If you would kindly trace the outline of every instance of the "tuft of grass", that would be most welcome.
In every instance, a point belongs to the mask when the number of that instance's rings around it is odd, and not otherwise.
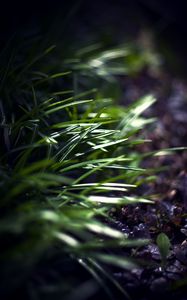
[[[79,292],[79,299],[86,299],[98,292],[98,286],[102,286],[109,297],[113,297],[113,290],[116,290],[124,296],[128,297],[125,290],[108,271],[107,264],[131,270],[137,264],[128,257],[122,257],[108,250],[128,247],[138,247],[150,242],[146,240],[131,240],[121,232],[109,226],[109,213],[111,208],[139,202],[152,203],[150,199],[136,196],[136,188],[139,184],[140,176],[142,184],[150,174],[140,167],[141,159],[133,154],[136,144],[147,142],[140,137],[141,129],[152,120],[143,119],[142,114],[156,100],[150,95],[146,96],[130,106],[122,107],[115,105],[112,99],[105,96],[102,88],[97,89],[97,78],[101,76],[103,81],[112,80],[114,75],[128,72],[119,66],[118,59],[130,54],[129,50],[123,48],[100,52],[90,57],[85,49],[78,52],[79,60],[68,60],[56,62],[57,58],[53,45],[38,54],[21,53],[17,50],[11,55],[8,64],[1,63],[1,99],[0,103],[1,127],[0,174],[1,181],[0,224],[1,256],[1,293],[4,299],[14,297],[15,293],[23,295],[28,299],[49,299],[53,297],[67,299],[73,299],[72,289],[76,288]],[[87,271],[94,277],[87,282]],[[111,289],[107,287],[110,282]]]

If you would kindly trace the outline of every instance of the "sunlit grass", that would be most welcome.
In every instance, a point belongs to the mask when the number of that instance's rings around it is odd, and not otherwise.
[[[142,118],[142,113],[156,101],[151,95],[145,97],[128,107],[121,107],[114,105],[111,98],[106,98],[103,92],[96,85],[98,75],[104,80],[112,80],[115,74],[125,74],[128,70],[115,61],[132,54],[129,49],[114,49],[89,56],[89,51],[84,50],[77,53],[78,61],[68,60],[60,62],[55,74],[52,62],[47,66],[39,62],[56,47],[51,46],[39,54],[18,65],[13,61],[8,70],[2,64],[1,75],[4,75],[1,87],[1,126],[3,145],[1,152],[1,165],[0,170],[2,197],[0,205],[1,218],[0,222],[1,258],[3,279],[1,283],[5,296],[12,296],[15,291],[24,287],[27,294],[27,299],[32,299],[31,285],[35,291],[37,299],[44,299],[47,288],[48,282],[42,283],[40,289],[35,281],[35,276],[40,268],[40,264],[49,264],[49,258],[55,260],[56,255],[66,270],[67,263],[74,270],[66,278],[66,272],[62,270],[56,275],[63,283],[59,290],[58,281],[53,287],[54,291],[61,297],[67,297],[76,282],[77,262],[87,270],[105,290],[107,294],[112,294],[112,290],[106,286],[105,279],[126,297],[126,292],[106,270],[106,265],[113,265],[127,269],[135,267],[137,263],[129,258],[108,253],[106,249],[142,246],[150,241],[141,239],[131,241],[127,235],[109,226],[109,213],[111,208],[140,202],[147,203],[152,203],[151,199],[145,199],[136,195],[136,188],[139,183],[141,173],[141,183],[147,180],[149,172],[140,167],[140,157],[131,155],[132,148],[137,144],[145,142],[139,134],[142,128],[152,120]],[[86,83],[84,78],[90,72]],[[80,285],[80,277],[75,285]],[[77,81],[75,85],[75,75]]]

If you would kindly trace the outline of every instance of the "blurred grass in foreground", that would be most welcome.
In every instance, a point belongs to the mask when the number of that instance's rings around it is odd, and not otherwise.
[[[146,96],[126,108],[113,103],[112,90],[117,83],[114,76],[136,72],[149,62],[147,56],[129,46],[123,46],[109,50],[103,50],[93,45],[75,52],[73,56],[63,58],[53,45],[40,52],[36,51],[37,46],[29,41],[29,47],[25,44],[3,54],[1,65],[1,100],[0,104],[1,120],[1,146],[0,154],[1,164],[0,171],[2,196],[0,206],[1,272],[1,294],[4,299],[14,297],[16,292],[20,297],[31,299],[60,299],[87,299],[96,294],[100,285],[105,291],[107,297],[113,297],[116,290],[124,296],[128,297],[124,289],[114,278],[106,265],[113,265],[127,269],[136,268],[137,262],[128,257],[120,257],[111,250],[127,247],[140,247],[150,241],[143,239],[131,240],[124,234],[108,225],[107,219],[114,222],[109,216],[111,208],[139,202],[152,203],[151,199],[145,199],[136,195],[136,187],[152,178],[152,171],[141,169],[141,156],[135,154],[135,145],[147,142],[141,136],[141,129],[154,120],[145,118],[141,114],[156,101],[151,95]],[[94,280],[84,275],[83,268],[91,274]]]

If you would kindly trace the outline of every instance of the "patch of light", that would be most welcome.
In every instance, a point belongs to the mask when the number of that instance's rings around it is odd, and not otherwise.
[[[99,117],[102,118],[106,118],[110,116],[106,113],[101,113]],[[89,113],[89,117],[93,118],[96,117],[97,114],[95,113]],[[90,124],[90,123],[89,122],[89,124]]]
[[[94,59],[90,61],[89,64],[92,68],[93,67],[97,68],[103,65],[103,61],[102,61],[99,59]]]
[[[128,54],[128,51],[125,49],[121,49],[117,50],[111,51],[106,51],[102,56],[103,59],[113,59],[124,56]]]

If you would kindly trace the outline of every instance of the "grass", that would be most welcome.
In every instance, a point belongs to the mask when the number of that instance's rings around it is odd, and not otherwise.
[[[126,291],[113,277],[110,266],[132,269],[138,263],[129,257],[119,256],[115,251],[127,247],[140,247],[150,241],[142,239],[131,240],[112,225],[115,221],[110,216],[110,209],[139,202],[154,203],[149,199],[137,196],[136,187],[152,178],[152,172],[141,168],[141,156],[136,155],[136,145],[145,142],[141,136],[142,127],[154,120],[142,118],[142,113],[154,103],[155,99],[149,94],[128,107],[119,107],[108,94],[111,86],[116,86],[115,75],[124,74],[135,70],[135,64],[138,69],[145,59],[139,54],[139,64],[130,59],[133,50],[129,48],[99,50],[94,47],[81,49],[71,58],[60,59],[55,47],[51,46],[35,55],[34,46],[29,51],[26,46],[3,53],[8,60],[2,58],[1,71],[1,100],[0,104],[1,126],[0,175],[1,179],[0,228],[1,250],[1,294],[4,299],[12,299],[17,294],[24,299],[90,299],[103,287],[106,298],[115,298],[116,293],[128,298]],[[129,63],[124,67],[123,60]]]

